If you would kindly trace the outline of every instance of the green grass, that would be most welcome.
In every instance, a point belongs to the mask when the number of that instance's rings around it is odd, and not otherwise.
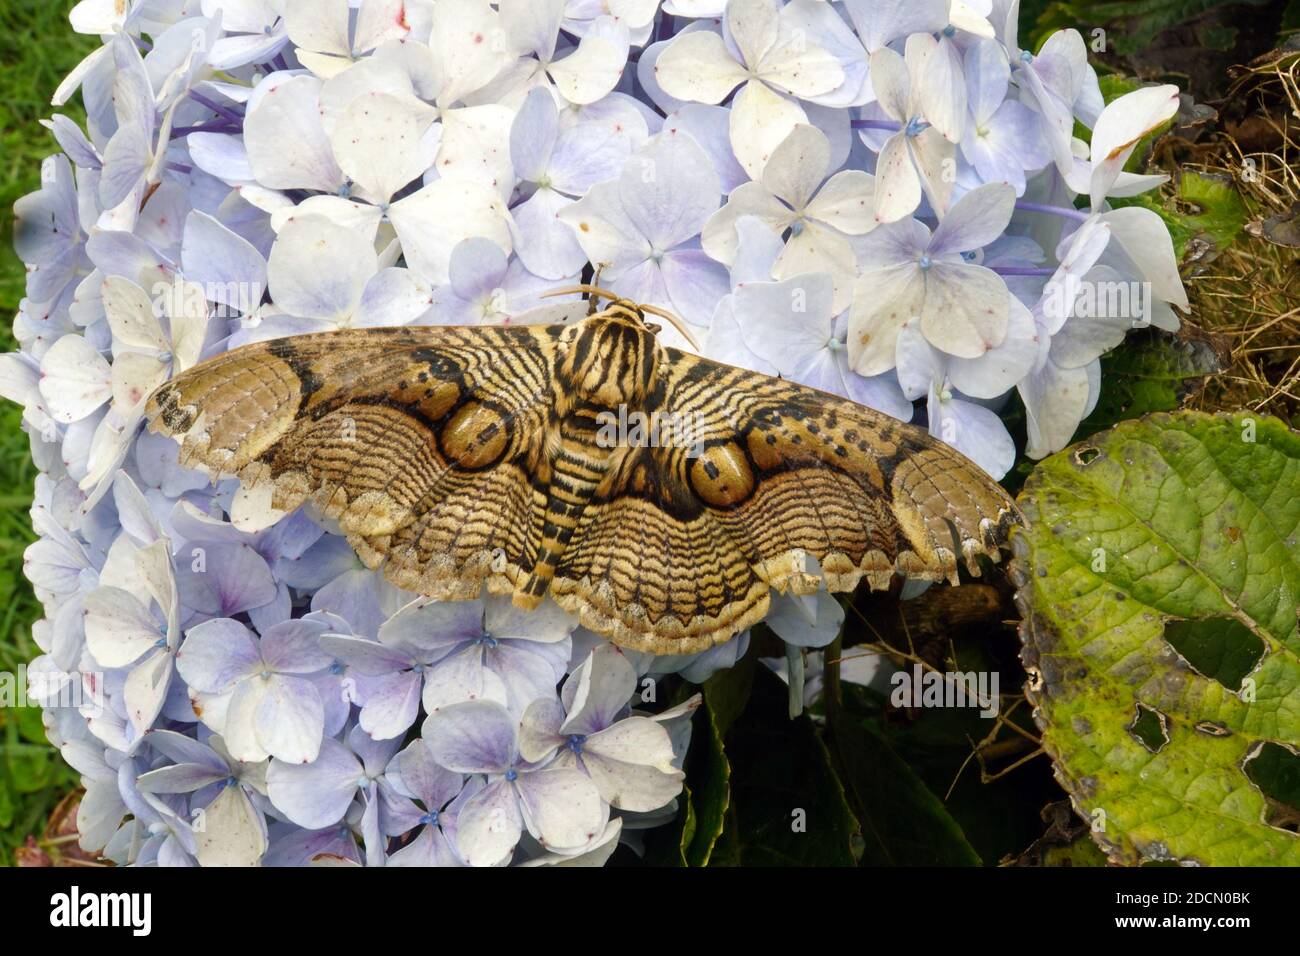
[[[74,34],[65,18],[73,0],[7,0],[0,8],[0,138],[0,312],[8,317],[0,331],[0,352],[16,348],[8,327],[24,293],[24,269],[12,247],[14,201],[39,187],[40,160],[58,149],[51,134],[37,122],[55,111],[48,103],[57,84],[98,41]],[[28,514],[35,475],[26,435],[19,428],[21,409],[0,400],[0,672],[13,673],[39,652],[31,638],[31,624],[41,616],[41,609],[22,573],[22,553],[33,537]],[[45,740],[38,709],[30,708],[0,708],[0,863],[12,863],[12,851],[29,834],[39,834],[53,806],[75,781],[75,777]],[[70,105],[62,110],[80,121],[79,111]]]

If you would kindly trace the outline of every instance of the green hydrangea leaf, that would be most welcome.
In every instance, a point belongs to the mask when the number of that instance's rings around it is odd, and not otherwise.
[[[1154,191],[1131,197],[1112,197],[1109,201],[1113,207],[1138,206],[1151,210],[1161,217],[1170,233],[1176,257],[1185,264],[1209,261],[1229,246],[1243,229],[1247,218],[1247,209],[1237,190],[1227,181],[1185,170],[1180,175],[1172,196],[1167,197],[1165,192]]]
[[[730,800],[730,781],[731,771],[712,702],[706,694],[704,703],[696,714],[691,752],[691,778],[697,782],[690,796],[692,826],[683,832],[683,855],[688,866],[707,867],[715,845],[724,830],[726,813]]]
[[[1015,574],[1022,613],[1023,658],[1030,677],[1027,691],[1057,774],[1101,848],[1116,862],[1173,861],[1219,865],[1300,865],[1300,837],[1295,833],[1300,725],[1300,437],[1275,418],[1178,412],[1126,422],[1041,462],[1019,497],[1029,528],[1016,536]]]
[[[725,831],[710,857],[711,866],[854,866],[860,851],[861,832],[822,737],[807,714],[793,720],[789,719],[786,686],[766,668],[755,668],[752,694],[745,710],[726,736],[726,752],[731,768],[731,800],[728,806]]]
[[[1199,387],[1207,376],[1221,370],[1225,364],[1214,343],[1208,338],[1193,334],[1176,337],[1157,330],[1146,330],[1130,334],[1123,343],[1101,358],[1102,392],[1096,408],[1079,426],[1076,435],[1086,436],[1126,420],[1152,412],[1176,410]]]

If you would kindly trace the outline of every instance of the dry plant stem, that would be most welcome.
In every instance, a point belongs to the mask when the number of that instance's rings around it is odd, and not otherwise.
[[[1255,229],[1242,235],[1210,264],[1208,271],[1188,277],[1193,323],[1225,337],[1231,349],[1231,365],[1199,392],[1192,406],[1204,410],[1247,408],[1257,412],[1277,415],[1295,424],[1300,420],[1300,263],[1300,250],[1271,242]],[[1219,133],[1197,162],[1188,162],[1185,168],[1231,181],[1248,208],[1248,221],[1257,224],[1271,216],[1287,217],[1300,201],[1300,54],[1290,53],[1259,62],[1244,71],[1229,94],[1228,103],[1247,102],[1250,115],[1263,121],[1259,128],[1272,134],[1271,148],[1243,148],[1228,131]]]

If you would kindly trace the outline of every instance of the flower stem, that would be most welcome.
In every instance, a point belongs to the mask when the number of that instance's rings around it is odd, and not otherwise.
[[[862,130],[879,130],[891,132],[898,132],[900,128],[900,123],[890,120],[878,120],[856,119],[851,121],[851,128]]]
[[[241,127],[222,120],[193,126],[174,128],[171,132],[171,139],[181,138],[192,133],[203,132],[240,133]]]
[[[1049,267],[1002,267],[994,266],[989,268],[998,275],[1005,276],[1050,276],[1054,274],[1056,270]]]
[[[1081,222],[1086,221],[1091,215],[1087,212],[1073,208],[1022,200],[1016,200],[1015,209],[1019,211],[1035,212],[1054,215]]]
[[[788,716],[792,720],[800,716],[803,711],[803,700],[805,681],[805,669],[804,648],[786,643],[786,649],[788,684]]]
[[[191,90],[189,94],[191,99],[234,124],[242,124],[244,117],[240,114],[212,100],[195,90]]]

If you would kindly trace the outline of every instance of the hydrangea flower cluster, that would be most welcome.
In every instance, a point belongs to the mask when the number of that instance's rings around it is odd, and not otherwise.
[[[662,673],[699,681],[745,652],[747,634],[695,658],[620,653],[551,605],[524,615],[500,599],[441,605],[396,590],[360,564],[342,537],[303,511],[281,517],[254,495],[179,466],[175,443],[141,431],[143,399],[167,377],[247,341],[346,327],[507,321],[596,264],[613,292],[678,314],[711,357],[822,388],[925,426],[1000,478],[1016,453],[998,413],[1014,390],[1026,406],[1031,457],[1060,450],[1099,397],[1099,359],[1136,321],[1173,329],[1185,301],[1168,232],[1152,211],[1109,204],[1161,182],[1122,169],[1140,139],[1176,112],[1176,88],[1146,87],[1105,105],[1079,32],[1060,31],[1034,53],[1017,45],[1017,0],[82,0],[71,13],[73,29],[104,40],[56,90],[56,108],[80,92],[87,127],[57,114],[47,123],[62,151],[45,161],[41,189],[18,203],[17,249],[31,271],[15,330],[22,351],[0,358],[0,393],[22,405],[39,474],[26,570],[47,613],[34,634],[44,653],[31,667],[53,739],[87,785],[78,816],[83,845],[120,863],[477,865],[605,861],[617,845],[674,816],[694,700],[642,714]],[[794,648],[826,646],[840,629],[841,607],[825,594],[776,600],[768,624]],[[1098,308],[1094,290],[1102,283],[1142,288],[1140,316]]]

